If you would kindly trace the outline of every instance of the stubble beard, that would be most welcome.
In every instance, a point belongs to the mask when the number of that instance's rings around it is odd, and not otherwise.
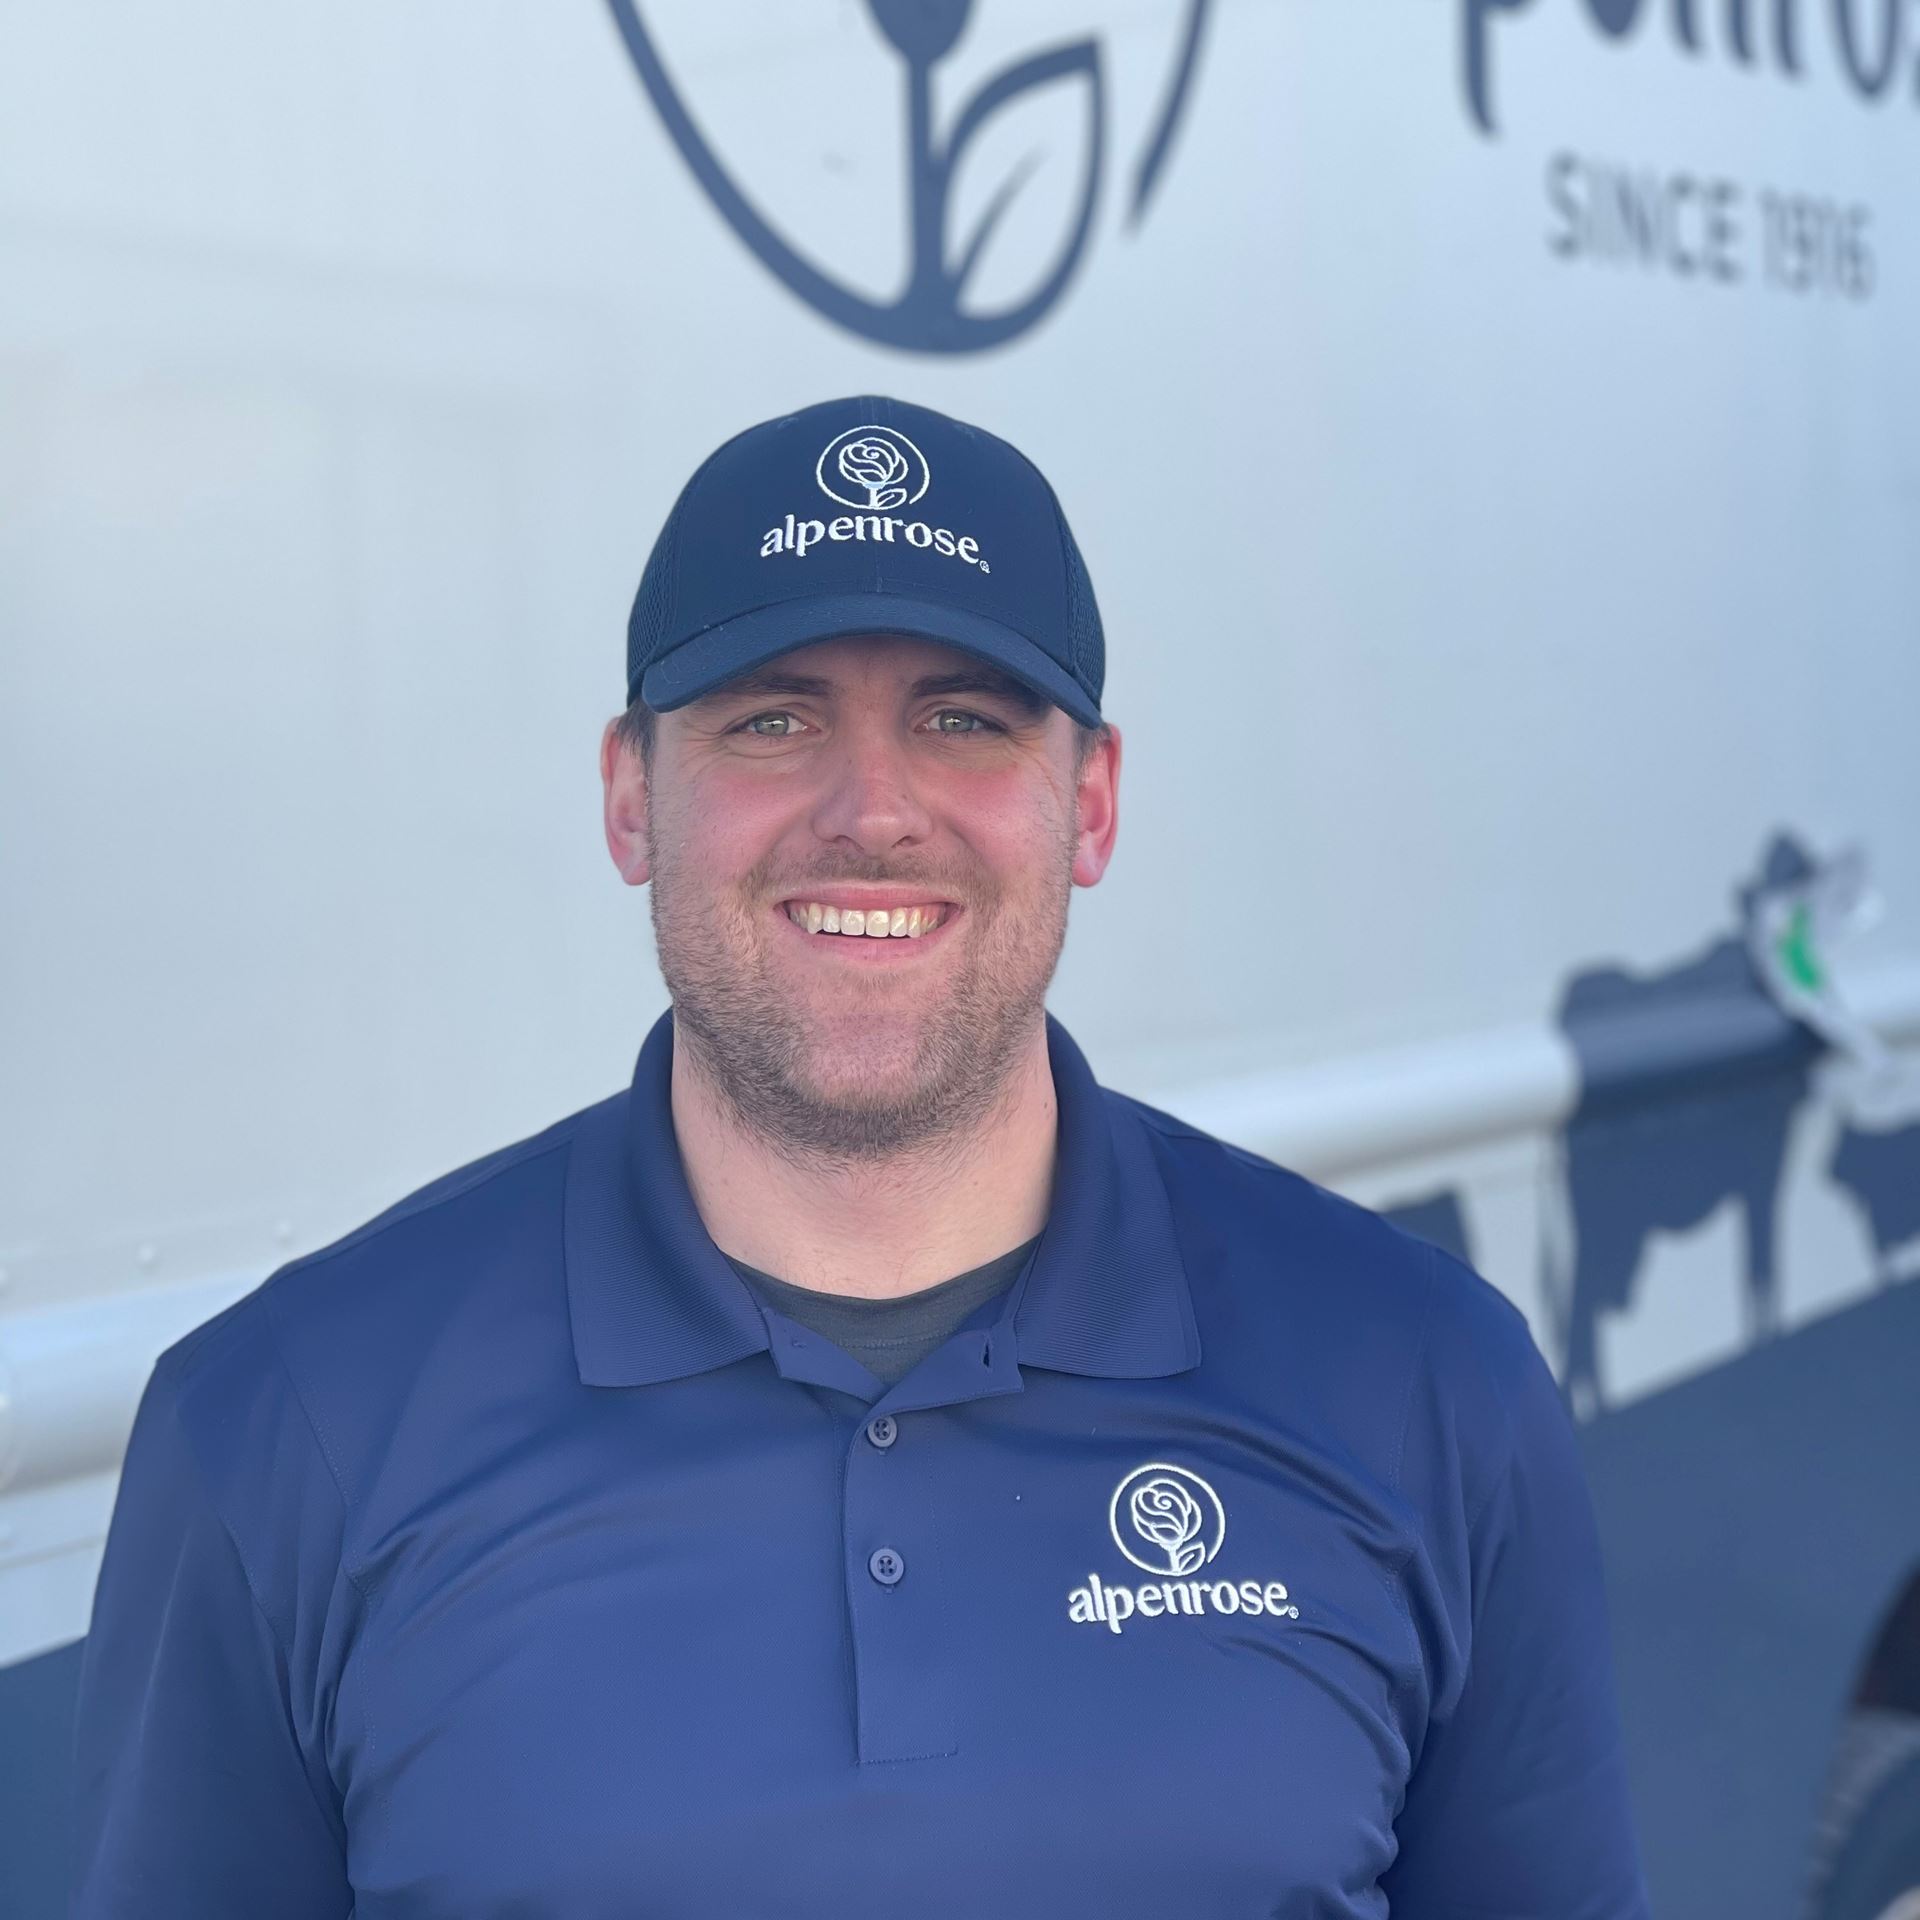
[[[1044,1013],[1045,995],[1064,946],[1074,844],[1070,833],[1058,837],[1053,883],[1024,910],[981,886],[963,890],[967,923],[953,930],[969,944],[957,967],[936,961],[949,976],[946,990],[913,1014],[891,1015],[885,983],[875,982],[871,1017],[860,1015],[858,995],[842,997],[836,1022],[871,1068],[827,1081],[817,1065],[837,1042],[782,983],[766,950],[779,931],[764,922],[771,874],[757,867],[725,901],[705,895],[675,860],[652,847],[651,912],[660,967],[673,1002],[676,1043],[739,1128],[795,1163],[844,1167],[901,1159],[937,1159],[990,1124],[1015,1085],[1016,1070]],[[810,881],[877,884],[926,876],[851,871]],[[946,887],[934,885],[928,897],[951,897]]]

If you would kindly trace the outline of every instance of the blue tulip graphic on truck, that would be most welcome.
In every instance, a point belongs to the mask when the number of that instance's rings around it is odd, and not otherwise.
[[[742,241],[788,289],[834,323],[881,344],[922,352],[964,354],[1003,344],[1031,328],[1057,303],[1079,266],[1091,235],[1105,167],[1108,95],[1096,38],[1075,39],[1023,58],[992,76],[959,107],[943,137],[935,128],[933,70],[962,38],[973,10],[973,0],[868,0],[870,20],[903,64],[908,263],[904,287],[894,300],[873,300],[830,276],[780,235],[742,190],[701,131],[662,62],[637,0],[609,0],[613,16],[649,98],[700,184]],[[1079,188],[1066,235],[1035,284],[1010,306],[987,313],[964,308],[968,286],[993,234],[1023,190],[1040,156],[1032,156],[1003,183],[962,238],[951,233],[954,186],[970,144],[1004,109],[1057,82],[1082,88],[1086,104]],[[1137,225],[1158,185],[1189,95],[1211,0],[1185,0],[1173,70],[1145,142],[1135,159],[1127,219]]]

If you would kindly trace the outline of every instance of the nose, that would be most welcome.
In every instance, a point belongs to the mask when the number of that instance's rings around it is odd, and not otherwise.
[[[840,724],[826,761],[824,781],[814,815],[814,830],[823,841],[843,841],[875,855],[928,839],[933,822],[918,785],[911,742],[902,735],[897,719],[874,716],[849,717]]]

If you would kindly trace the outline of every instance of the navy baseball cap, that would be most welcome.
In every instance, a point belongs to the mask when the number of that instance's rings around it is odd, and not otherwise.
[[[1084,564],[1052,488],[1031,461],[1004,440],[932,410],[876,395],[825,402],[745,430],[709,456],[685,485],[648,557],[628,627],[628,698],[667,712],[794,647],[844,635],[896,633],[942,642],[1001,668],[1090,726],[1099,724],[1105,659],[1101,620]]]

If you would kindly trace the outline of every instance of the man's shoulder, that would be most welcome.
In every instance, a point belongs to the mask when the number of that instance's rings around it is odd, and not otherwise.
[[[1172,1113],[1107,1089],[1109,1100],[1147,1130],[1157,1143],[1175,1217],[1190,1253],[1189,1276],[1199,1297],[1249,1332],[1265,1327],[1289,1350],[1313,1349],[1334,1378],[1356,1359],[1377,1385],[1389,1351],[1401,1357],[1411,1395],[1431,1392],[1479,1407],[1492,1434],[1505,1433],[1505,1407],[1542,1363],[1526,1317],[1509,1297],[1463,1260],[1359,1202],[1248,1148],[1227,1141]]]
[[[1286,1165],[1211,1133],[1180,1116],[1108,1089],[1108,1099],[1155,1140],[1175,1213],[1200,1215],[1214,1236],[1271,1256],[1289,1255],[1309,1265],[1336,1261],[1346,1282],[1368,1280],[1417,1300],[1429,1286],[1435,1248],[1384,1216]],[[1455,1274],[1451,1284],[1498,1295],[1468,1267],[1444,1254]]]
[[[304,1412],[326,1447],[325,1407],[348,1381],[365,1404],[380,1399],[383,1379],[404,1384],[424,1349],[464,1313],[497,1308],[502,1291],[537,1292],[564,1318],[562,1224],[568,1151],[582,1127],[623,1107],[624,1091],[432,1180],[328,1244],[284,1264],[246,1294],[181,1337],[159,1355],[154,1369],[192,1426],[235,1429],[260,1420],[277,1401]]]
[[[405,1251],[432,1243],[454,1247],[497,1230],[500,1214],[540,1204],[536,1196],[552,1177],[582,1125],[625,1104],[625,1089],[606,1100],[567,1116],[535,1134],[494,1151],[430,1181],[330,1243],[282,1267],[267,1284],[292,1290],[306,1278],[349,1263],[371,1264],[405,1256]]]

